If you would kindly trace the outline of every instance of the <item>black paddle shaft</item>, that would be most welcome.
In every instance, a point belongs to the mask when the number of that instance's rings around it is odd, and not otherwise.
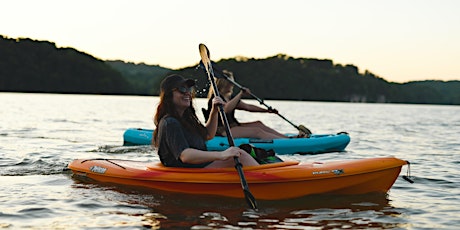
[[[209,57],[210,57],[209,51],[204,44],[200,44],[199,49],[203,64],[205,65],[205,69],[208,76],[208,80],[210,81],[212,86],[214,90],[214,97],[221,97],[214,79],[214,74],[211,62]],[[257,210],[257,204],[255,198],[250,191],[242,169],[242,165],[239,160],[239,158],[235,156],[234,159],[235,164],[235,168],[239,174],[240,180],[245,197],[245,199],[250,207]],[[227,136],[228,141],[230,146],[235,146],[233,137],[232,136],[226,115],[224,109],[223,105],[220,104],[218,107],[219,109],[219,114],[224,125]]]

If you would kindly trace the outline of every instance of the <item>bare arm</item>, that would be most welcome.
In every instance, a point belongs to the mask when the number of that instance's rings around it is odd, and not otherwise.
[[[225,102],[219,97],[215,97],[212,102],[212,107],[209,116],[208,120],[205,126],[206,126],[208,134],[207,136],[207,140],[213,139],[215,135],[217,130],[218,118],[219,120],[218,111],[218,105],[220,104],[225,105]]]
[[[258,106],[250,104],[245,103],[242,101],[240,101],[237,108],[241,110],[243,110],[251,112],[267,112],[265,113],[271,112],[268,109],[262,108]]]
[[[224,111],[225,113],[229,113],[237,108],[237,107],[241,101],[240,101],[244,93],[244,92],[242,89],[235,97],[230,100],[229,99],[231,98],[227,97],[226,100],[227,98],[227,102],[224,107]]]
[[[238,109],[247,111],[252,112],[271,113],[277,113],[279,112],[275,109],[269,109],[263,108],[255,105],[244,103],[243,101],[239,101],[241,102],[237,104],[236,109]],[[246,94],[250,94],[250,90],[246,88],[243,88],[240,93],[243,92],[243,94],[248,93]]]
[[[236,147],[230,147],[224,151],[218,152],[220,151],[205,151],[189,148],[183,150],[180,156],[180,158],[183,163],[196,164],[219,160],[226,160],[230,158],[236,156],[238,157],[245,152],[241,149]]]
[[[235,109],[243,110],[251,112],[260,112],[262,113],[275,112],[255,105],[244,103],[246,102],[241,101],[242,96],[246,94],[250,94],[250,90],[247,88],[243,88],[236,96],[229,101],[227,103],[224,108],[224,112],[228,113]]]

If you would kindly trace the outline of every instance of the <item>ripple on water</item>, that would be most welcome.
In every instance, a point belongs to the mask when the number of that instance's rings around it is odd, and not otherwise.
[[[48,159],[39,157],[35,158],[31,158],[27,158],[17,159],[12,159],[5,163],[4,161],[4,166],[0,167],[0,176],[15,176],[38,175],[48,175],[61,174],[67,162],[64,162],[64,160],[60,160],[56,162],[57,158]]]

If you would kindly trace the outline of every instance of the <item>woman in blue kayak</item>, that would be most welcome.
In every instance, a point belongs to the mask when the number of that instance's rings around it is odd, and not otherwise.
[[[246,122],[239,122],[235,117],[235,110],[243,110],[251,112],[270,113],[277,113],[277,111],[262,108],[255,105],[245,103],[240,99],[244,96],[249,94],[249,89],[242,90],[232,98],[234,86],[232,83],[224,78],[217,78],[216,83],[218,89],[221,96],[226,103],[224,107],[224,110],[226,114],[232,135],[234,138],[243,137],[250,138],[271,139],[288,138],[288,137],[267,126],[260,121]],[[211,87],[208,94],[208,111],[210,111],[212,107],[212,103],[214,96],[213,90]],[[217,132],[216,134],[222,136],[226,136],[225,130],[223,125],[219,118]],[[223,73],[233,80],[233,73],[224,69]],[[205,114],[205,118],[207,119],[207,114]],[[202,111],[206,113],[208,112]]]
[[[209,118],[204,126],[196,116],[192,101],[194,94],[194,89],[195,81],[191,79],[185,79],[179,75],[170,75],[161,82],[160,91],[160,100],[154,118],[154,122],[156,127],[152,141],[154,146],[158,148],[158,153],[161,161],[165,166],[172,167],[209,168],[232,167],[235,165],[233,157],[238,156],[243,166],[249,166],[258,165],[257,161],[242,149],[235,147],[231,147],[223,151],[207,151],[207,149],[205,141],[214,138],[217,129],[218,113],[217,105],[226,103],[221,98],[217,98],[212,100]]]

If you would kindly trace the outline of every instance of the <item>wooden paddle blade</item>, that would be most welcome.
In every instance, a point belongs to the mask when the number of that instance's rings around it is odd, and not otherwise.
[[[210,58],[210,54],[208,49],[207,48],[204,44],[199,44],[199,50],[202,61],[207,72],[209,71],[209,68],[211,64]]]
[[[211,65],[213,69],[215,79],[216,78],[223,78],[230,79],[225,75],[224,75],[223,71],[219,68],[218,68],[216,63],[211,60]],[[200,68],[206,70],[206,68],[202,61],[200,61],[199,65],[196,67],[197,69]]]

